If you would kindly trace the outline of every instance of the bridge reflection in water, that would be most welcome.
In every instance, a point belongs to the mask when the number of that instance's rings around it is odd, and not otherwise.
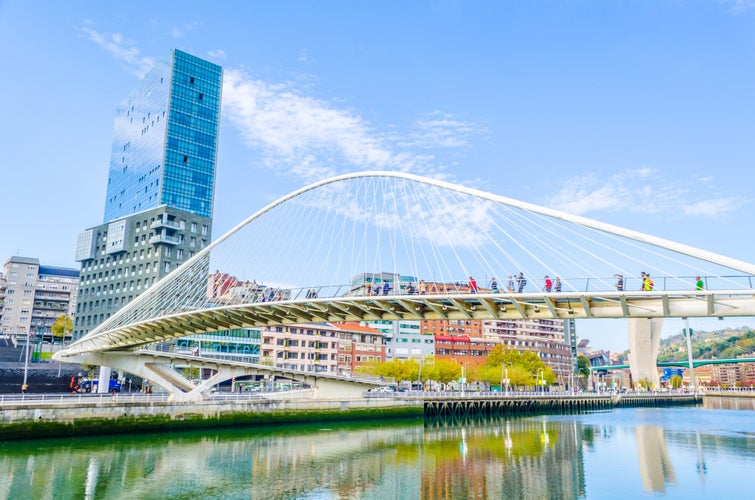
[[[0,498],[381,498],[602,498],[622,492],[629,496],[641,496],[643,491],[695,496],[696,488],[713,487],[735,492],[738,484],[725,475],[742,475],[748,452],[745,435],[725,422],[734,412],[719,411],[715,418],[725,432],[695,430],[708,410],[678,408],[670,409],[626,409],[578,415],[560,415],[513,419],[477,417],[389,423],[356,424],[335,429],[322,426],[223,430],[209,435],[193,433],[5,443],[0,454]],[[712,481],[706,469],[714,470]]]

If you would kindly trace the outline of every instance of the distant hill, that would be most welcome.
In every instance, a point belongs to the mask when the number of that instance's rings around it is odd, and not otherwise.
[[[739,329],[727,329],[709,332],[693,330],[692,339],[692,347],[693,359],[717,359],[734,358],[745,355],[751,355],[755,358],[755,331],[747,326]],[[683,332],[661,340],[658,362],[687,360],[686,336]]]

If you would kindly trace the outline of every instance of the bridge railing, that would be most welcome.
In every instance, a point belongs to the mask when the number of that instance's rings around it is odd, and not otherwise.
[[[467,279],[447,282],[411,282],[389,283],[387,288],[378,283],[368,287],[363,284],[349,284],[319,285],[311,287],[280,289],[267,286],[265,293],[253,293],[229,297],[223,296],[213,299],[209,303],[197,304],[201,307],[216,306],[243,303],[273,302],[283,300],[305,300],[323,298],[356,297],[380,297],[434,295],[448,295],[470,293]],[[561,277],[561,291],[574,293],[591,292],[644,292],[642,277],[624,277],[621,289],[617,289],[617,279],[613,277]],[[755,276],[747,275],[730,275],[726,276],[701,276],[704,290],[755,290]],[[680,292],[686,293],[696,291],[696,276],[659,276],[652,278],[654,283],[653,291]],[[519,293],[518,285],[510,292],[504,281],[499,281],[495,290],[491,289],[490,283],[479,284],[478,293],[497,293],[502,294]],[[536,293],[546,291],[544,278],[529,278],[521,293]],[[556,293],[557,289],[551,288],[550,293]]]

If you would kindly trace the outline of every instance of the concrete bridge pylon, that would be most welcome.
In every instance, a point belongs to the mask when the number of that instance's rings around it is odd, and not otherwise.
[[[635,385],[644,380],[649,382],[651,387],[658,387],[660,383],[657,367],[657,361],[663,324],[663,318],[629,318],[628,323],[629,349],[629,362],[632,379]]]

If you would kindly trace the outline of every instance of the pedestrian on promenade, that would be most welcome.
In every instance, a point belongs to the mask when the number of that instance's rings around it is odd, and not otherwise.
[[[512,294],[515,290],[515,283],[514,279],[512,275],[508,275],[507,288],[507,292]]]
[[[388,281],[385,281],[383,287],[383,295],[387,296],[388,294],[389,296],[390,286],[390,285]]]
[[[495,277],[492,277],[490,285],[491,291],[493,293],[498,293],[498,286],[497,281]]]
[[[422,295],[426,294],[427,292],[425,281],[421,280],[419,282],[419,294]]]
[[[468,286],[470,293],[478,293],[478,286],[475,279],[471,276],[469,278]]]
[[[696,290],[703,290],[704,288],[704,283],[700,276],[696,276]]]
[[[561,292],[562,290],[562,283],[559,277],[556,277],[555,280],[554,287],[554,291],[557,292]]]
[[[548,275],[545,275],[544,280],[544,284],[543,291],[547,292],[548,293],[552,291],[553,283],[551,279],[550,279]]]

